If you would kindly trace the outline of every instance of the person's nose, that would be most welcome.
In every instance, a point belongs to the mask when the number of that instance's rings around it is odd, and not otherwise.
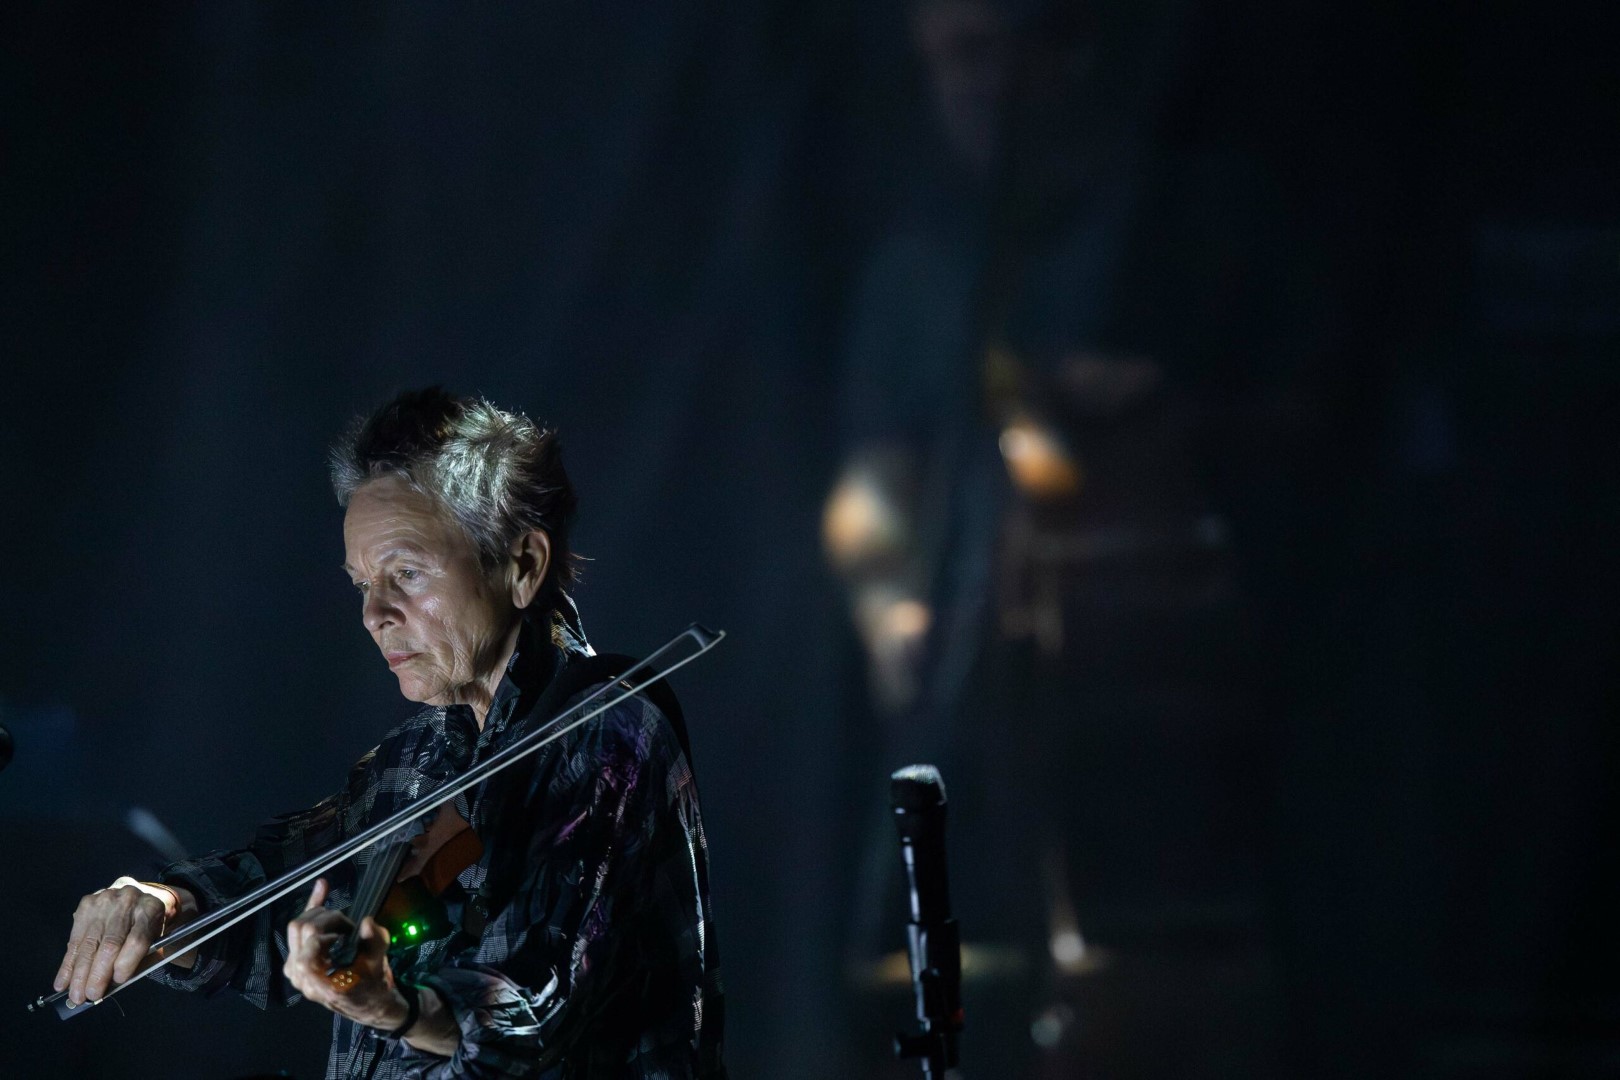
[[[400,622],[400,613],[395,599],[386,585],[380,586],[375,585],[365,592],[362,616],[365,627],[373,637],[380,635],[383,630]]]

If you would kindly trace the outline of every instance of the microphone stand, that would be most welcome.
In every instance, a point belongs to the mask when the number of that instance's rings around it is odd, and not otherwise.
[[[907,928],[910,963],[919,1030],[895,1035],[894,1052],[899,1059],[919,1059],[925,1080],[943,1080],[947,1071],[959,1064],[958,1039],[965,1018],[960,1000],[961,974],[959,927],[950,912],[944,850],[945,793],[937,767],[925,765],[901,769],[891,776],[891,803],[900,835],[909,884],[910,918]]]

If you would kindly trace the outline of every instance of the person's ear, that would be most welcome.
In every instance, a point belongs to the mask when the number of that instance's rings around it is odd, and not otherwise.
[[[510,550],[509,581],[511,599],[516,608],[525,609],[532,603],[540,591],[550,567],[551,548],[549,535],[543,529],[534,529],[519,535],[513,542]]]

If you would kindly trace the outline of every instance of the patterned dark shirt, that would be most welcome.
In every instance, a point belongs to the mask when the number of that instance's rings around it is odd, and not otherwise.
[[[722,999],[708,888],[706,843],[691,770],[670,722],[656,706],[638,695],[458,798],[454,806],[483,842],[484,854],[443,896],[455,934],[413,947],[393,963],[396,978],[430,988],[446,1001],[460,1028],[460,1047],[447,1059],[335,1015],[327,1079],[535,1077],[547,1080],[721,1078]],[[353,767],[342,790],[308,810],[273,819],[246,848],[171,864],[161,878],[192,889],[205,912],[304,862],[436,787],[539,725],[535,705],[566,657],[590,654],[582,636],[560,620],[548,629],[528,620],[481,732],[467,706],[427,707],[398,727]],[[164,968],[152,977],[174,987],[211,993],[230,988],[262,1008],[301,999],[283,976],[287,921],[303,909],[309,893],[301,891],[203,946],[194,969]],[[371,851],[329,872],[332,907],[347,908]]]

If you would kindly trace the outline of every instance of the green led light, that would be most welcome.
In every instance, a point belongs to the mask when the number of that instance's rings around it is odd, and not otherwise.
[[[409,936],[416,936],[419,932],[417,926],[413,924],[407,924],[406,931]]]

